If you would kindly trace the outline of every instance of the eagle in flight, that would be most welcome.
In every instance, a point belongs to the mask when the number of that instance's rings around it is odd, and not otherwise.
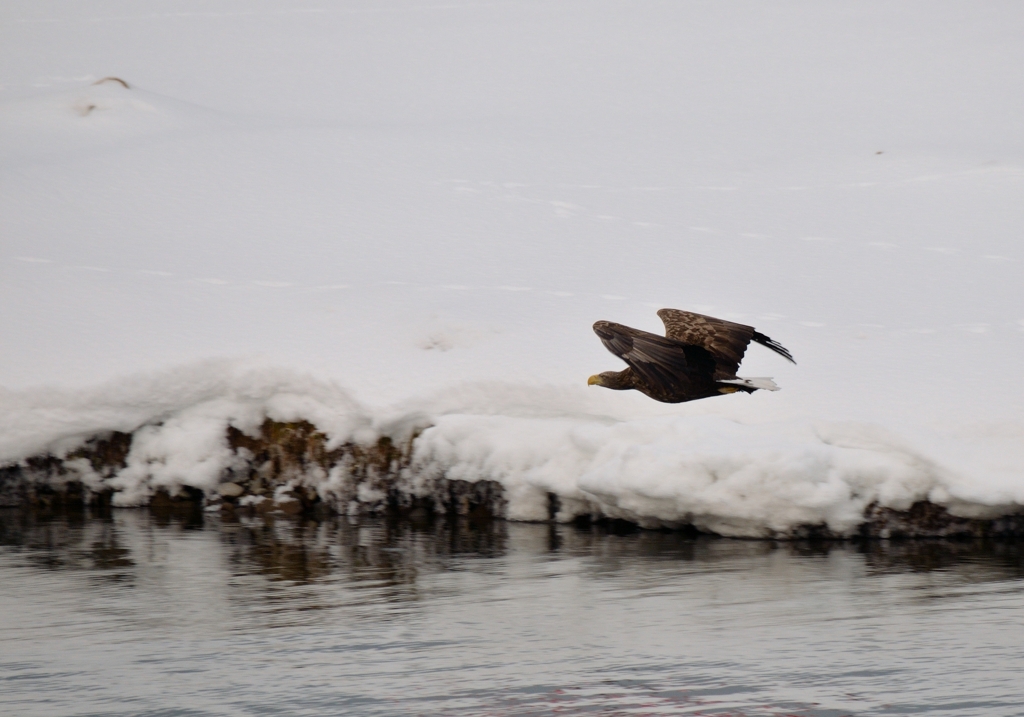
[[[607,371],[590,377],[587,383],[617,390],[637,389],[654,400],[669,403],[678,403],[741,391],[751,393],[759,389],[780,390],[771,378],[740,378],[735,375],[748,345],[752,340],[774,351],[795,364],[793,358],[787,349],[752,327],[690,312],[667,308],[657,311],[665,326],[666,337],[607,321],[598,321],[592,327],[607,349],[627,363],[629,367],[619,372]]]

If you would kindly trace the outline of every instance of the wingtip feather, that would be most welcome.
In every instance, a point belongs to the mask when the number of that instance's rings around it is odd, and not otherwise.
[[[752,337],[754,341],[766,347],[780,355],[795,365],[796,361],[788,350],[780,344],[769,337],[756,331]]]

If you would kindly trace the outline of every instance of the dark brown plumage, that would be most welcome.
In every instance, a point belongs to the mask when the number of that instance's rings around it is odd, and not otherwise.
[[[599,321],[594,324],[594,330],[609,351],[625,361],[629,367],[621,372],[606,372],[590,377],[588,384],[619,390],[636,389],[659,402],[677,403],[741,391],[749,393],[759,389],[779,390],[769,378],[742,379],[735,375],[747,347],[751,340],[767,347],[794,363],[792,356],[784,347],[752,327],[694,313],[672,309],[662,309],[657,313],[667,328],[665,337],[611,322]]]

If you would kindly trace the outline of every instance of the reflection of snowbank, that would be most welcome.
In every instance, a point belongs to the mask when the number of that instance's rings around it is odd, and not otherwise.
[[[8,464],[48,453],[64,458],[62,480],[78,479],[94,491],[113,490],[115,505],[139,505],[160,489],[172,494],[187,486],[215,497],[221,484],[259,474],[269,497],[287,503],[298,485],[317,494],[336,510],[378,509],[389,490],[410,498],[431,496],[439,484],[493,482],[503,487],[506,517],[519,520],[547,520],[555,495],[558,520],[595,516],[622,518],[652,527],[690,525],[720,534],[743,536],[785,535],[798,526],[823,525],[836,534],[854,532],[871,504],[902,511],[923,499],[947,507],[956,515],[984,517],[1015,512],[1024,502],[1014,467],[1021,465],[1021,427],[1006,425],[966,436],[903,437],[875,426],[856,423],[771,422],[749,425],[711,415],[612,418],[570,410],[565,397],[518,396],[518,404],[502,414],[501,387],[495,387],[495,405],[481,406],[481,388],[466,393],[475,405],[458,408],[451,395],[432,409],[428,401],[415,410],[375,416],[334,385],[281,370],[207,363],[85,391],[30,391],[0,395],[0,461]],[[289,465],[257,455],[260,444],[229,439],[229,428],[255,439],[267,419],[280,423],[308,421],[324,435],[315,446],[308,435],[277,439],[306,453]],[[134,434],[121,466],[98,466],[73,452],[87,440],[114,431]],[[368,455],[381,437],[389,437],[402,459],[378,461],[371,470],[353,456]]]

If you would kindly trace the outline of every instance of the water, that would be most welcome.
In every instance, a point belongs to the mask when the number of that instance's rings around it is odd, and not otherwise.
[[[94,715],[201,716],[210,715],[814,715],[1024,715],[1024,546],[929,542],[810,545],[724,540],[651,532],[624,533],[548,525],[264,520],[228,524],[198,515],[164,516],[124,509],[106,517],[0,512],[0,715]]]

